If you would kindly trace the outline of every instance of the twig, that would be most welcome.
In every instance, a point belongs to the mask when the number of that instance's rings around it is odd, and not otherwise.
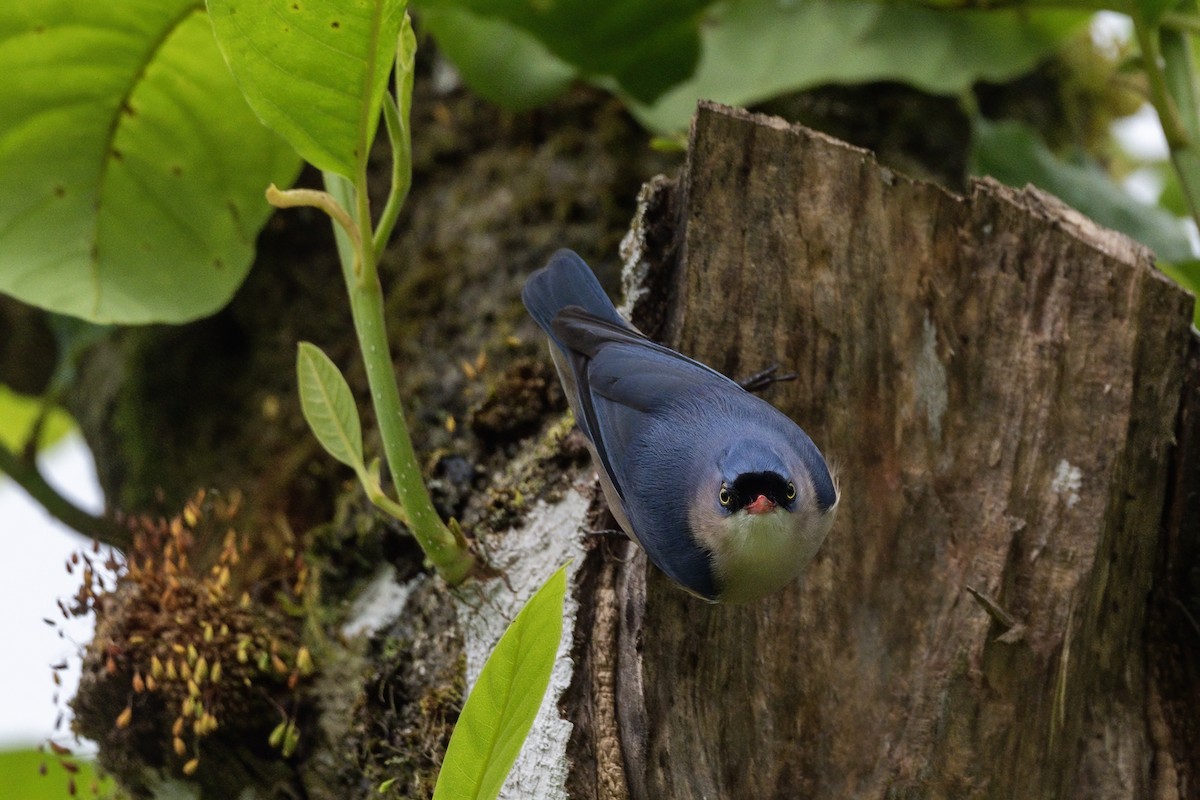
[[[33,463],[21,459],[5,445],[0,444],[0,472],[8,475],[55,519],[77,532],[119,549],[126,550],[133,543],[129,532],[109,518],[90,514],[74,504],[48,483]]]

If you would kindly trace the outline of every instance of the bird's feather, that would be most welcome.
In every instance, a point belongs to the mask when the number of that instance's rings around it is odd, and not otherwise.
[[[529,313],[541,328],[554,339],[560,348],[565,346],[556,336],[553,325],[554,318],[566,307],[578,306],[596,318],[629,331],[635,330],[618,313],[588,265],[573,251],[561,249],[553,255],[547,265],[532,274],[523,288],[522,299]]]

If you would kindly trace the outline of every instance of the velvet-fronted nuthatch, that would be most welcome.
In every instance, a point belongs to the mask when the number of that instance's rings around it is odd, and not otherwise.
[[[527,280],[522,294],[525,307],[550,339],[552,356],[576,421],[588,441],[606,499],[620,526],[644,549],[652,562],[685,590],[713,602],[746,602],[776,591],[794,579],[814,556],[831,526],[840,495],[824,458],[807,434],[783,413],[716,371],[646,338],[619,315],[588,266],[573,251],[561,250]]]

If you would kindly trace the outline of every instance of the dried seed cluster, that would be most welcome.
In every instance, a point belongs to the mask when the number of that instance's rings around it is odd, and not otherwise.
[[[75,702],[79,732],[101,741],[102,749],[123,739],[130,742],[148,735],[163,742],[164,760],[175,764],[183,775],[193,775],[201,765],[201,742],[231,724],[241,735],[254,726],[265,731],[274,720],[262,718],[264,697],[283,720],[268,741],[289,757],[300,741],[291,710],[299,683],[315,671],[312,656],[286,621],[238,586],[237,571],[248,548],[230,525],[237,512],[237,502],[198,494],[172,519],[139,518],[131,521],[134,544],[125,561],[106,564],[118,575],[113,589],[105,587],[86,554],[69,567],[83,566],[83,583],[69,606],[60,605],[66,616],[96,613],[96,634],[84,657],[84,679]],[[195,569],[189,557],[199,537],[218,537],[222,547],[210,567]],[[283,556],[289,561],[285,592],[303,593],[307,570],[290,546]],[[109,699],[107,730],[97,731],[95,703],[80,702],[85,691]]]

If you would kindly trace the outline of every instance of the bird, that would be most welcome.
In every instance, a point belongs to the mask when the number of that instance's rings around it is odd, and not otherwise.
[[[585,437],[608,505],[622,530],[645,551],[650,561],[685,591],[713,603],[747,603],[779,591],[799,575],[819,549],[832,524],[841,495],[826,460],[811,438],[789,417],[718,371],[653,341],[620,316],[584,259],[564,248],[526,279],[521,298],[531,317],[548,336],[551,355],[578,426]]]

